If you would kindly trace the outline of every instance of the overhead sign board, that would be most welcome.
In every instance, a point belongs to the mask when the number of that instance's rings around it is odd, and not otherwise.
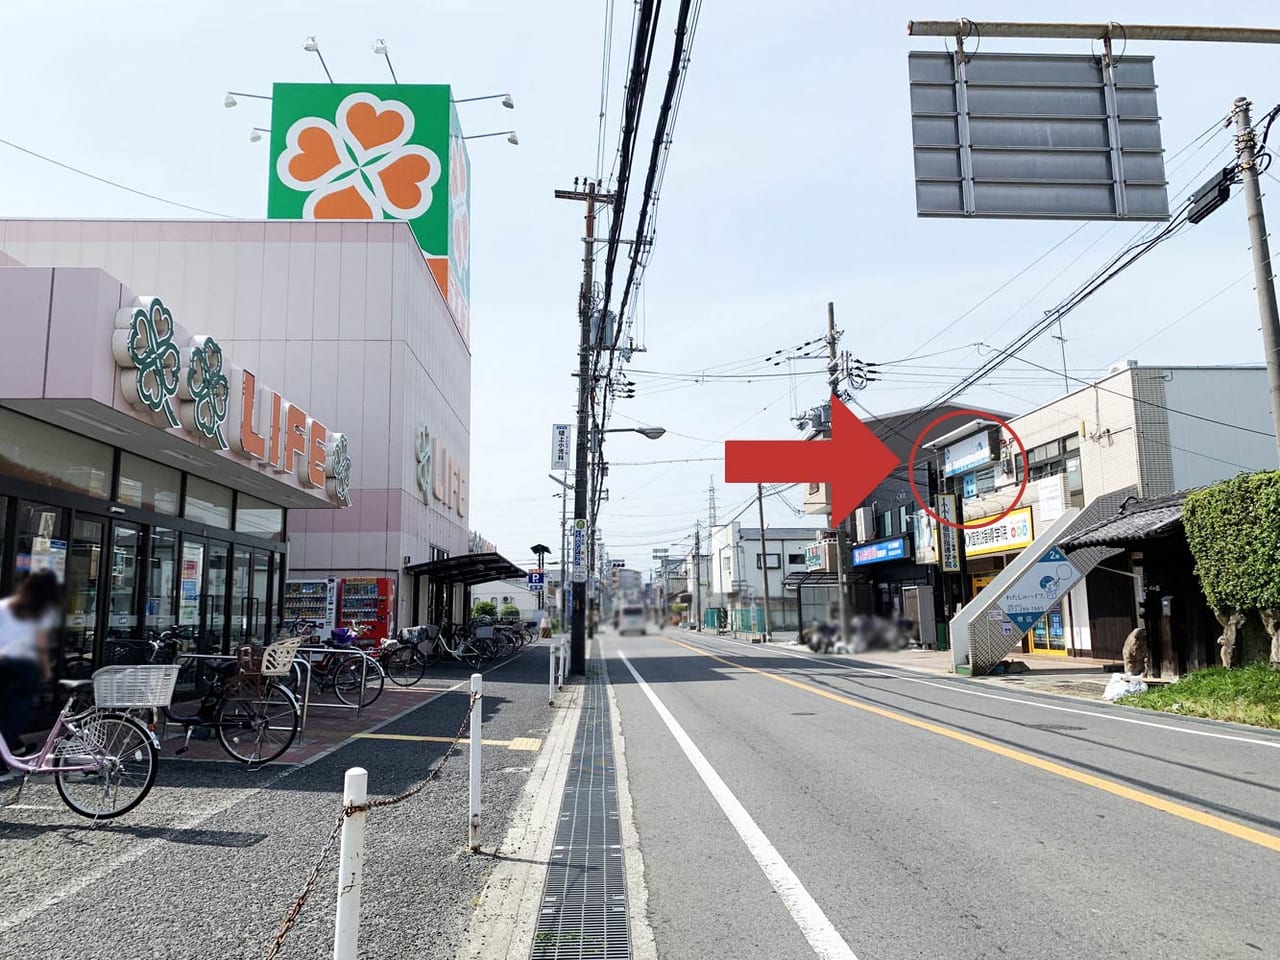
[[[967,473],[991,462],[997,448],[993,442],[995,432],[999,428],[984,428],[979,432],[943,448],[943,476],[950,477]]]
[[[964,217],[1167,221],[1169,212],[1152,58],[1126,54],[1109,65],[1097,56],[1000,53],[962,54],[914,51],[908,55],[917,205],[920,217]]]
[[[551,469],[565,471],[570,470],[571,424],[553,424],[553,452]]]
[[[1051,548],[1016,581],[998,600],[998,604],[1012,622],[1023,632],[1030,630],[1081,578],[1081,574],[1057,546]]]
[[[852,552],[852,565],[859,566],[899,559],[907,557],[907,541],[904,536],[855,547]]]
[[[986,526],[978,526],[964,530],[966,556],[970,557],[1000,553],[1023,549],[1033,541],[1034,530],[1031,507],[1023,507],[1011,512],[1000,521]],[[972,523],[980,524],[984,518],[978,518]]]

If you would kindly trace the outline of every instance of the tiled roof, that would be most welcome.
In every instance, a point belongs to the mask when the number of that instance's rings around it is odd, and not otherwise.
[[[1059,545],[1067,551],[1088,547],[1118,545],[1129,542],[1146,540],[1171,534],[1181,527],[1182,509],[1188,490],[1167,495],[1140,500],[1134,499],[1126,502],[1117,513],[1063,540]]]

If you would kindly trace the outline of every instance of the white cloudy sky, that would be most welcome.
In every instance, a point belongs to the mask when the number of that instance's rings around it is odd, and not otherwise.
[[[547,474],[551,422],[573,420],[576,292],[580,270],[581,207],[552,198],[552,190],[595,170],[604,0],[400,2],[4,2],[0,8],[0,137],[161,196],[246,218],[265,214],[266,143],[248,143],[249,128],[270,122],[264,105],[221,106],[226,89],[266,92],[273,81],[316,81],[324,75],[300,41],[314,33],[337,80],[367,81],[386,77],[370,42],[386,37],[401,81],[453,83],[457,97],[511,91],[518,105],[512,113],[490,102],[466,107],[462,122],[471,134],[516,126],[520,147],[495,139],[473,143],[472,312],[473,340],[472,526],[520,562],[533,542],[557,543],[560,504]],[[631,365],[638,370],[684,372],[763,356],[822,334],[829,299],[853,353],[878,362],[947,350],[887,377],[859,398],[877,413],[925,401],[978,360],[976,341],[1002,342],[1039,316],[1140,229],[1141,225],[1077,224],[919,220],[915,217],[906,75],[908,49],[941,49],[941,41],[906,37],[909,16],[1278,25],[1275,2],[970,2],[962,8],[808,0],[705,0],[660,208],[660,223],[640,314],[646,351]],[[619,402],[614,426],[651,422],[673,431],[656,443],[625,434],[609,439],[611,497],[600,522],[613,555],[647,567],[652,546],[686,543],[696,517],[706,518],[708,482],[714,477],[722,518],[743,505],[753,490],[723,484],[720,462],[648,464],[643,461],[716,457],[723,438],[797,437],[789,417],[824,394],[821,375],[740,383],[675,384],[634,372],[639,396]],[[1068,366],[1081,377],[1128,356],[1149,363],[1244,363],[1262,356],[1242,203],[1232,204],[1155,253],[1074,314],[1066,324]],[[1154,55],[1173,200],[1179,200],[1228,157],[1229,137],[1221,130],[1179,154],[1244,94],[1264,110],[1280,100],[1275,47],[1134,42],[1127,52]],[[83,178],[0,145],[0,216],[181,216],[181,211]],[[996,390],[974,392],[969,400],[1017,412],[1054,395],[1062,381],[1015,364]],[[988,49],[1089,51],[1089,43],[987,42]],[[623,65],[632,4],[617,0],[616,67]],[[1061,247],[952,326],[955,320],[1068,235]],[[1026,355],[1039,364],[1061,366],[1057,342],[1048,339]],[[622,81],[613,77],[607,147],[613,149]],[[1170,323],[1235,280],[1241,281],[1165,332]],[[767,507],[771,523],[796,518],[776,499]]]

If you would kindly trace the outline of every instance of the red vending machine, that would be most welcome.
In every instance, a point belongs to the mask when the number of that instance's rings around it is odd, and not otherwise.
[[[343,627],[364,627],[366,636],[379,639],[393,635],[395,624],[395,580],[390,578],[357,577],[342,579],[339,601],[338,626]]]

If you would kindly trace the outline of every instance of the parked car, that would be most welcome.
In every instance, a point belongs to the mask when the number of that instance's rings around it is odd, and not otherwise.
[[[620,634],[625,635],[631,631],[642,635],[646,633],[646,620],[644,607],[639,605],[625,605],[619,611],[617,628]]]

